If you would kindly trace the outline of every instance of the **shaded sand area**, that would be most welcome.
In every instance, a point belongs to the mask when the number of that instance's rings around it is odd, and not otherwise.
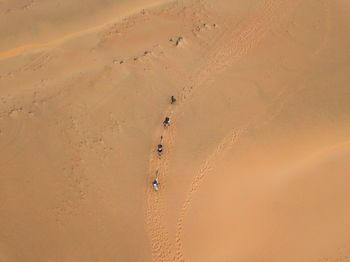
[[[283,0],[163,1],[150,0],[116,1],[55,1],[2,0],[0,7],[0,261],[226,261],[341,262],[350,261],[350,63],[350,4],[344,0]],[[156,193],[150,185],[158,169],[160,190]],[[160,159],[155,151],[162,135],[164,151]],[[170,117],[171,126],[164,130],[162,122],[166,116]],[[178,100],[170,105],[172,94]]]

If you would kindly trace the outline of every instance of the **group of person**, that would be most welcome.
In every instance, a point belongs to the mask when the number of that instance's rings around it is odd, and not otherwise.
[[[160,141],[160,143],[158,145],[157,150],[159,158],[160,158],[163,151],[163,147],[162,142],[163,136],[161,136]],[[166,127],[170,126],[170,118],[167,116],[166,116],[164,121],[163,122],[164,128],[168,128]],[[156,177],[156,179],[152,182],[153,186],[154,187],[157,192],[158,190],[159,181],[158,183],[158,177]],[[171,104],[175,103],[176,101],[175,97],[173,96],[171,96]],[[158,170],[157,169],[156,175],[158,174]]]

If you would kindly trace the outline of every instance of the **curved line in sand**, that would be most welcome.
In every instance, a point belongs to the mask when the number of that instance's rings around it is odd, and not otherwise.
[[[176,231],[176,254],[175,261],[184,261],[182,246],[183,226],[184,219],[191,205],[193,199],[193,195],[198,191],[199,187],[205,176],[209,172],[213,169],[214,163],[218,160],[218,156],[232,148],[232,146],[236,143],[238,138],[245,132],[245,129],[240,130],[240,129],[234,130],[226,136],[224,138],[221,142],[204,163],[197,174],[194,178],[191,185],[190,189],[186,195],[180,214],[177,220]]]
[[[154,261],[171,261],[175,259],[173,255],[173,246],[170,241],[166,223],[164,220],[163,215],[166,210],[164,192],[166,189],[166,175],[168,159],[167,151],[171,150],[174,140],[174,135],[175,127],[172,126],[167,130],[160,131],[160,128],[157,129],[153,138],[154,144],[158,143],[160,135],[164,136],[163,142],[167,145],[161,160],[157,159],[155,149],[152,149],[150,153],[149,168],[149,184],[154,177],[156,170],[159,170],[160,186],[160,190],[154,193],[153,188],[148,188],[147,193],[146,227],[148,232],[151,244],[151,253]],[[174,105],[170,105],[166,111],[165,116],[173,116],[170,118],[174,119],[175,115],[174,111],[171,111],[172,108],[176,108],[182,104],[185,99],[180,100]],[[217,38],[224,35],[227,31],[224,30]],[[167,132],[167,136],[165,136],[165,132]]]
[[[192,86],[198,86],[199,84],[204,82],[204,79],[208,79],[212,73],[216,73],[223,70],[233,62],[243,57],[262,40],[265,35],[277,21],[287,15],[297,5],[297,1],[293,1],[293,3],[284,7],[285,12],[277,12],[278,10],[279,4],[284,4],[280,1],[273,0],[266,3],[261,10],[262,14],[258,19],[253,19],[248,25],[244,25],[240,30],[241,31],[235,39],[234,34],[236,31],[224,38],[224,47],[218,45],[219,50],[218,52],[214,52],[208,57],[208,61],[204,67],[198,73],[197,79],[201,80],[197,85],[193,84],[190,89],[183,90],[185,94],[184,99],[192,90]],[[234,130],[232,135],[225,137],[214,153],[207,159],[197,175],[195,176],[190,189],[185,198],[184,203],[177,221],[176,234],[176,254],[175,261],[184,261],[182,246],[183,225],[183,221],[191,204],[193,198],[193,194],[197,191],[204,176],[211,168],[212,164],[216,157],[222,150],[226,150],[232,146],[238,137],[242,134],[242,130],[239,130],[236,134]],[[231,143],[227,141],[231,139]],[[225,44],[227,40],[228,44]]]
[[[119,22],[124,18],[132,15],[133,14],[137,13],[137,10],[142,10],[151,8],[155,6],[160,3],[155,3],[148,6],[142,8],[138,8],[132,11],[117,19],[114,19],[108,22],[103,23],[103,24],[72,33],[55,40],[45,43],[39,43],[35,44],[25,45],[8,50],[4,51],[0,53],[0,61],[15,56],[31,51],[33,51],[41,48],[45,48],[57,45],[71,39],[90,33],[95,32],[103,28]],[[161,2],[164,4],[172,2],[173,1],[169,1],[165,2]]]
[[[170,241],[168,231],[166,230],[167,226],[164,220],[163,216],[166,210],[165,199],[164,193],[166,189],[166,178],[168,158],[168,151],[172,144],[173,138],[171,129],[167,130],[168,137],[164,136],[166,130],[160,131],[159,128],[156,133],[154,140],[159,139],[162,134],[163,140],[167,145],[162,154],[161,158],[158,158],[156,150],[157,149],[151,150],[149,164],[149,184],[155,177],[157,171],[160,183],[158,192],[154,192],[153,188],[148,187],[147,192],[147,201],[146,224],[151,244],[151,253],[154,261],[172,261],[172,245]]]
[[[347,141],[333,145],[315,153],[310,156],[307,160],[307,162],[311,162],[318,161],[321,159],[323,159],[339,153],[350,149],[350,140]]]
[[[24,53],[42,48],[45,48],[57,45],[71,39],[99,30],[106,26],[110,25],[114,22],[110,22],[94,27],[90,28],[77,32],[67,35],[63,37],[50,42],[45,43],[41,44],[35,44],[22,46],[5,51],[1,53],[0,54],[0,60],[3,60]]]
[[[289,1],[283,9],[286,12],[278,12],[277,8],[286,3],[280,0],[265,1],[261,8],[257,8],[256,13],[250,16],[234,30],[230,32],[226,30],[219,35],[218,40],[212,51],[206,57],[203,64],[194,73],[188,84],[184,88],[177,106],[182,105],[187,99],[194,89],[201,85],[210,78],[212,74],[225,70],[229,65],[248,54],[250,50],[257,46],[264,37],[270,30],[272,26],[276,24],[296,5],[298,1]],[[146,220],[152,248],[152,254],[154,261],[171,261],[172,253],[172,246],[169,240],[165,222],[163,218],[162,211],[166,210],[164,195],[160,192],[152,192],[152,188],[147,190],[147,203]],[[241,134],[242,130],[235,130],[231,136],[225,138],[214,153],[205,162],[199,173],[195,176],[190,190],[187,195],[177,223],[176,236],[175,242],[176,254],[172,261],[183,261],[182,240],[183,229],[182,228],[183,221],[192,200],[192,195],[196,192],[205,173],[211,168],[211,164],[219,153],[234,144],[239,134]],[[157,164],[152,156],[156,153],[152,149],[150,160],[149,179],[153,178],[155,170],[161,168],[165,171],[162,165],[167,165],[166,159],[162,164]],[[156,130],[155,144],[161,133]]]

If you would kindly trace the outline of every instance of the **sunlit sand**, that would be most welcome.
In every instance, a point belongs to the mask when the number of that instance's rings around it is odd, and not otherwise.
[[[0,4],[0,261],[85,261],[188,261],[240,261],[313,262],[350,261],[350,206],[350,52],[350,4],[343,0],[185,1],[138,0],[98,1],[54,1],[4,0]]]

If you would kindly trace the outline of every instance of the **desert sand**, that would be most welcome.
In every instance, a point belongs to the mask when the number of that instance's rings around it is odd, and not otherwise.
[[[350,262],[350,40],[350,3],[344,0],[221,0],[182,1],[150,0],[84,1],[2,0],[0,6],[0,262],[152,261],[303,262]],[[156,151],[161,135],[164,151],[159,159]],[[159,191],[154,191],[151,184],[158,171]],[[170,126],[164,129],[162,122],[166,116],[170,117]],[[175,96],[177,102],[170,104],[170,96]]]

